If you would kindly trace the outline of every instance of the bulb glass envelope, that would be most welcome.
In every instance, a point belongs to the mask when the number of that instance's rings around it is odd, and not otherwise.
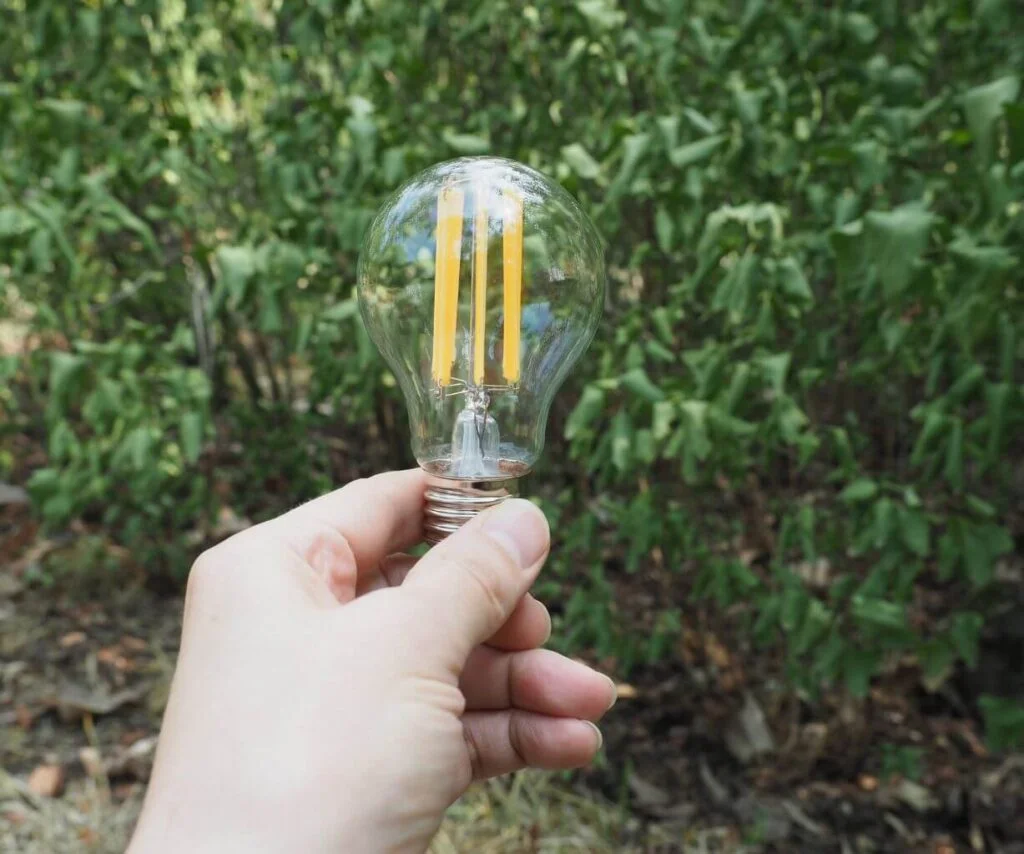
[[[465,481],[517,477],[529,470],[542,450],[547,417],[553,396],[593,336],[603,305],[605,278],[602,244],[595,228],[574,199],[556,183],[526,165],[498,158],[464,158],[436,165],[411,179],[387,200],[369,228],[360,257],[358,276],[359,305],[366,327],[395,374],[408,404],[414,454],[422,467],[433,474]]]

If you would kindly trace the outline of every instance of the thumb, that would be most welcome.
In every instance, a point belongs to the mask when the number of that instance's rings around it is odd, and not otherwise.
[[[549,529],[543,513],[527,500],[511,499],[472,520],[432,549],[416,565],[399,589],[413,601],[412,605],[430,631],[430,648],[441,652],[447,665],[459,673],[473,648],[485,641],[503,625],[536,578],[549,550]]]

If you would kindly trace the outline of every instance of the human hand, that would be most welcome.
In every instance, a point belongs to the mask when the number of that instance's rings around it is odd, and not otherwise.
[[[614,684],[590,668],[538,647],[546,641],[551,625],[545,607],[527,593],[548,553],[549,535],[542,513],[526,501],[512,500],[472,521],[418,561],[399,553],[421,540],[424,476],[416,470],[386,474],[356,482],[227,540],[199,557],[188,580],[181,648],[146,804],[128,854],[159,852],[425,852],[446,810],[473,781],[525,767],[572,768],[589,762],[601,745],[600,733],[593,724],[614,702]]]

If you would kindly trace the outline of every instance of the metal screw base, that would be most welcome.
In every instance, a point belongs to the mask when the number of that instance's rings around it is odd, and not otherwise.
[[[486,481],[478,481],[444,478],[434,475],[428,475],[428,483],[425,495],[424,522],[424,539],[429,545],[434,545],[456,531],[465,523],[485,510],[498,505],[505,500],[518,494],[518,479],[514,478]]]

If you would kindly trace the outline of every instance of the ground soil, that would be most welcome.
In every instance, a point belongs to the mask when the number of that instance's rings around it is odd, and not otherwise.
[[[926,692],[915,669],[895,667],[862,702],[828,695],[811,705],[784,691],[776,652],[752,648],[725,615],[693,610],[676,653],[662,664],[638,667],[619,683],[620,699],[603,724],[606,749],[600,765],[564,784],[589,799],[622,807],[632,818],[601,831],[612,838],[560,849],[538,842],[535,850],[893,852],[981,851],[1024,854],[1024,756],[992,756],[982,741],[969,698],[951,681],[935,694]],[[42,536],[26,504],[0,505],[0,851],[30,850],[22,829],[31,825],[56,836],[33,851],[115,851],[130,827],[144,787],[177,650],[181,595],[152,589],[124,551],[81,526],[55,539]],[[650,578],[623,575],[619,601],[633,603],[641,626],[645,601],[652,595]],[[595,662],[614,671],[616,662]],[[105,827],[90,814],[104,814]]]

